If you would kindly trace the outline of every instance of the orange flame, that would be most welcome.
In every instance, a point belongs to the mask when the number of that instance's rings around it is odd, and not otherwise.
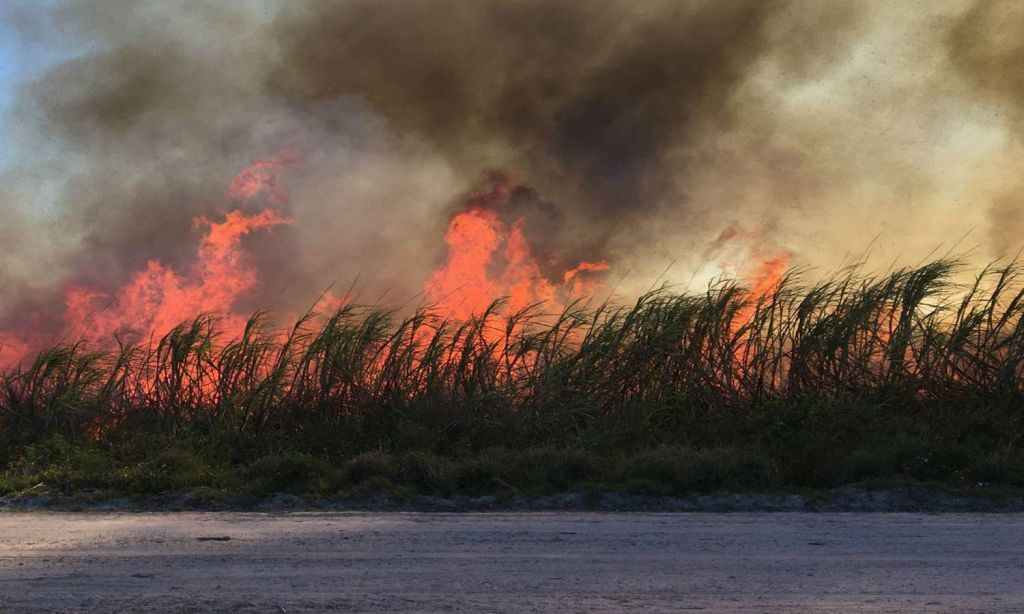
[[[206,230],[199,242],[194,264],[182,270],[154,258],[113,293],[85,284],[71,284],[64,288],[63,336],[74,339],[86,334],[93,342],[106,345],[125,333],[135,340],[160,337],[179,324],[204,313],[221,317],[220,331],[237,336],[244,328],[246,315],[232,311],[238,299],[259,287],[259,274],[242,249],[242,239],[253,232],[291,223],[277,208],[288,200],[280,175],[282,168],[298,160],[295,152],[285,152],[273,158],[253,160],[252,165],[238,173],[226,190],[226,198],[251,206],[255,201],[263,204],[256,214],[237,209],[223,214],[223,219],[195,218],[194,227]],[[463,210],[451,218],[445,237],[447,258],[424,285],[428,297],[443,316],[461,321],[483,313],[497,297],[508,297],[507,312],[515,312],[539,302],[556,309],[575,298],[590,296],[600,288],[600,275],[611,268],[606,261],[584,261],[553,277],[545,273],[531,248],[524,217],[506,223],[499,208],[508,202],[509,189],[505,181],[497,181],[493,189],[472,199]],[[29,338],[10,331],[0,331],[0,365],[13,365],[56,339]],[[331,310],[352,300],[352,296],[327,293],[318,301],[314,311]]]
[[[280,180],[280,172],[283,167],[293,164],[298,161],[298,153],[292,150],[287,150],[279,153],[275,158],[261,159],[255,159],[249,167],[238,173],[227,189],[226,194],[229,199],[239,201],[249,201],[265,194],[272,205],[279,206],[287,201],[287,193]]]
[[[775,291],[783,279],[792,259],[792,253],[787,250],[777,248],[769,241],[765,239],[761,230],[746,231],[733,224],[724,229],[708,247],[705,253],[706,258],[718,252],[721,266],[724,270],[731,261],[756,261],[755,265],[741,267],[741,274],[749,286],[749,297],[755,301]],[[738,252],[734,251],[730,257],[722,258],[722,253],[731,243],[740,243]]]
[[[568,286],[571,282],[571,296],[578,297],[589,297],[596,293],[600,287],[600,282],[587,274],[604,272],[610,270],[610,264],[604,260],[600,260],[594,262],[582,261],[575,267],[564,273],[563,277],[564,283]]]
[[[752,299],[756,300],[773,292],[778,288],[790,264],[791,256],[790,252],[783,252],[759,263],[754,272],[748,279],[751,287],[749,291]]]
[[[238,210],[227,212],[221,222],[201,217],[194,219],[194,227],[207,229],[198,246],[195,263],[184,274],[157,260],[151,260],[124,285],[112,294],[81,284],[70,284],[64,290],[64,335],[73,339],[84,334],[102,346],[111,343],[118,334],[129,333],[137,338],[159,337],[180,323],[205,312],[222,318],[222,329],[230,335],[243,331],[246,316],[231,312],[236,300],[259,286],[258,273],[241,248],[242,238],[255,231],[291,223],[275,208],[286,201],[287,196],[280,179],[280,170],[298,159],[293,152],[285,152],[274,158],[256,160],[234,178],[227,191],[227,198],[238,201],[250,201],[264,196],[269,207],[251,215]],[[0,332],[0,366],[11,366],[23,361],[56,339],[8,330]]]
[[[32,353],[32,346],[26,341],[13,334],[4,331],[0,333],[0,368],[10,365],[14,365],[22,361]]]
[[[498,297],[508,297],[507,311],[511,313],[537,303],[560,306],[560,299],[591,295],[601,286],[592,274],[607,271],[610,267],[606,261],[582,262],[564,273],[561,280],[552,281],[543,274],[525,233],[525,220],[521,217],[509,225],[502,221],[493,204],[507,194],[507,187],[499,184],[491,191],[471,199],[466,209],[451,218],[445,237],[448,250],[445,263],[435,271],[425,286],[427,296],[445,317],[462,320],[481,314]]]
[[[465,319],[474,314],[483,311],[500,291],[490,277],[487,270],[493,256],[503,239],[506,230],[495,212],[478,208],[472,208],[453,217],[445,235],[445,242],[448,247],[448,256],[445,265],[434,273],[426,285],[426,293],[447,314],[457,319]]]
[[[266,210],[254,215],[246,215],[238,211],[229,212],[222,223],[212,223],[205,218],[196,218],[196,226],[209,225],[209,232],[202,238],[197,254],[197,263],[185,278],[172,268],[152,260],[111,298],[90,288],[74,285],[65,291],[66,321],[73,327],[80,324],[85,325],[93,339],[110,340],[115,334],[130,331],[146,336],[160,336],[178,324],[201,313],[215,313],[224,317],[224,330],[230,334],[240,332],[244,326],[244,316],[230,313],[236,298],[258,287],[257,270],[245,260],[240,248],[241,238],[253,231],[288,223],[276,210]]]

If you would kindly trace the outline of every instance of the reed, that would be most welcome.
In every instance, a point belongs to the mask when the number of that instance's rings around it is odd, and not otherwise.
[[[274,328],[264,313],[254,315],[239,338],[226,339],[213,316],[201,315],[147,345],[120,344],[100,352],[84,340],[44,350],[33,362],[8,370],[0,380],[0,440],[11,450],[54,434],[73,441],[100,441],[137,435],[221,438],[242,449],[244,441],[289,441],[289,446],[347,458],[366,451],[422,449],[453,455],[492,448],[560,446],[638,450],[660,446],[783,446],[797,430],[809,455],[816,448],[813,436],[842,448],[838,424],[851,428],[848,451],[885,432],[952,443],[974,436],[978,446],[1014,450],[1020,439],[1021,376],[1024,369],[1024,293],[1017,264],[987,267],[967,286],[953,282],[961,271],[958,262],[943,260],[874,277],[851,268],[810,286],[793,270],[772,291],[756,297],[734,281],[718,281],[701,293],[676,293],[662,287],[626,304],[572,304],[553,314],[540,304],[509,314],[502,299],[466,322],[452,321],[426,306],[408,315],[377,307],[349,304],[326,316],[307,314],[286,331]]]

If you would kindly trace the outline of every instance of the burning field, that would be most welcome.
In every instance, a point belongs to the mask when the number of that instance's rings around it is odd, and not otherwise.
[[[543,493],[571,489],[628,490],[651,494],[831,487],[852,483],[937,482],[952,488],[1024,488],[1024,455],[1019,450],[1024,392],[1024,288],[1015,256],[1024,245],[1019,188],[1024,90],[1016,77],[1024,12],[1015,3],[965,2],[913,8],[899,3],[518,1],[154,3],[14,3],[5,15],[23,71],[7,88],[10,125],[0,184],[0,495],[38,484],[145,494],[201,487],[243,498],[286,489],[301,494]]]

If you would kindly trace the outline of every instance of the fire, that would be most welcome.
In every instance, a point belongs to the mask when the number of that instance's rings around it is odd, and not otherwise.
[[[200,241],[194,266],[184,275],[153,259],[112,297],[87,287],[73,285],[65,291],[66,314],[65,321],[71,334],[76,327],[84,327],[94,339],[109,340],[119,333],[130,332],[146,337],[159,337],[180,323],[203,313],[215,314],[222,318],[223,331],[235,335],[244,328],[245,315],[231,312],[237,298],[259,287],[258,272],[246,259],[241,249],[241,238],[255,231],[291,223],[274,207],[248,215],[240,210],[229,211],[219,223],[204,217],[194,219],[194,228],[209,228]],[[295,155],[287,153],[272,159],[259,159],[238,174],[227,189],[227,196],[233,200],[250,201],[265,194],[273,207],[286,201],[286,194],[280,180],[280,169],[294,161]]]
[[[445,265],[433,274],[426,287],[427,295],[438,303],[440,309],[452,317],[464,319],[485,309],[499,292],[487,271],[491,259],[503,240],[504,229],[495,212],[477,208],[472,208],[453,217],[446,232],[445,241],[448,247],[448,257]]]
[[[0,367],[16,364],[31,354],[32,348],[28,342],[8,333],[0,332]]]
[[[791,261],[791,254],[786,251],[758,262],[758,264],[752,275],[748,276],[751,297],[756,300],[773,292],[778,288],[783,279]]]
[[[279,153],[275,158],[255,159],[249,167],[243,170],[236,176],[227,189],[226,194],[229,199],[239,201],[253,201],[261,195],[266,195],[270,203],[275,206],[280,206],[287,201],[287,193],[280,179],[281,169],[298,161],[298,153],[293,150],[287,150]]]
[[[237,300],[259,288],[259,274],[242,247],[245,236],[293,222],[279,211],[288,198],[281,179],[281,170],[299,159],[295,152],[285,152],[274,157],[255,160],[231,181],[224,196],[241,206],[217,216],[195,218],[194,229],[202,231],[192,265],[180,269],[154,258],[114,292],[81,283],[69,283],[63,290],[63,328],[55,331],[65,339],[87,338],[102,347],[125,336],[134,341],[156,340],[179,324],[205,313],[220,318],[219,330],[231,336],[242,332],[248,314],[233,312]],[[584,261],[560,273],[545,272],[530,243],[529,232],[524,216],[509,220],[509,187],[505,180],[496,180],[493,188],[470,199],[464,209],[451,218],[444,239],[447,249],[446,259],[425,284],[426,294],[441,317],[462,321],[483,313],[498,297],[507,298],[506,313],[513,313],[537,303],[556,309],[570,300],[591,295],[600,288],[602,274],[611,268],[604,260]],[[0,364],[12,366],[58,338],[29,338],[14,331],[0,331]],[[332,310],[352,300],[352,296],[327,293],[316,304],[315,311]]]
[[[587,297],[591,296],[597,292],[600,286],[600,282],[587,274],[592,273],[600,273],[610,270],[610,265],[607,261],[601,260],[600,261],[590,262],[585,261],[581,262],[575,267],[564,273],[563,280],[567,286],[571,284],[571,296],[576,297]]]
[[[741,267],[742,275],[747,284],[743,304],[736,312],[730,324],[730,329],[736,340],[736,344],[732,351],[732,359],[736,365],[746,364],[751,355],[756,354],[758,350],[756,343],[752,343],[748,327],[756,316],[761,301],[770,301],[772,294],[778,290],[790,265],[792,255],[789,251],[776,248],[769,242],[764,241],[760,231],[745,232],[731,225],[709,246],[706,256],[717,252],[721,258],[721,253],[733,244],[738,243],[738,252],[734,251],[733,256],[748,262],[752,260],[755,264]],[[724,269],[729,267],[720,260],[720,267]],[[782,376],[776,373],[772,377],[777,378]]]
[[[182,322],[203,314],[212,314],[221,318],[221,329],[230,335],[242,332],[247,314],[232,312],[235,301],[259,286],[258,270],[247,259],[241,245],[243,237],[257,231],[292,223],[277,209],[287,198],[280,177],[282,168],[294,162],[297,156],[287,152],[274,158],[257,160],[237,175],[227,190],[227,198],[247,204],[262,197],[269,206],[256,213],[247,213],[239,209],[229,211],[217,220],[201,217],[194,219],[194,228],[206,230],[199,242],[194,264],[183,272],[157,260],[151,260],[126,283],[112,293],[80,283],[70,283],[64,290],[63,335],[65,339],[75,339],[85,336],[102,347],[125,333],[136,340],[160,337]],[[57,338],[0,330],[0,366],[11,366],[29,358],[46,344],[55,342]]]
[[[280,169],[296,160],[294,155],[287,153],[272,159],[259,159],[238,174],[227,189],[227,196],[233,200],[251,201],[265,194],[272,207],[251,215],[238,210],[229,211],[219,223],[202,216],[194,220],[194,227],[209,229],[200,241],[194,266],[185,275],[155,260],[149,261],[145,270],[139,272],[112,296],[75,284],[65,291],[66,314],[65,321],[71,335],[78,326],[88,330],[91,337],[103,341],[112,339],[116,334],[130,332],[143,337],[159,337],[180,323],[203,313],[210,313],[221,317],[223,330],[229,334],[237,334],[243,329],[246,315],[231,312],[235,300],[259,287],[258,271],[246,259],[241,247],[241,238],[255,231],[291,223],[275,207],[286,201],[286,194],[280,180]]]
[[[244,326],[245,316],[231,313],[232,306],[238,297],[258,287],[258,275],[254,267],[246,261],[240,247],[242,237],[254,231],[288,223],[276,210],[267,210],[250,216],[236,210],[227,213],[223,222],[214,223],[204,218],[196,218],[196,226],[208,226],[209,230],[201,240],[193,269],[184,275],[153,259],[112,297],[87,287],[73,285],[65,291],[66,320],[73,334],[75,327],[83,326],[95,340],[109,340],[119,333],[131,332],[146,337],[161,336],[180,323],[202,313],[222,315],[224,331],[236,335]]]
[[[445,235],[447,254],[444,264],[437,269],[425,285],[426,296],[443,316],[458,320],[464,320],[482,313],[499,297],[508,297],[507,312],[512,313],[537,303],[558,306],[567,299],[592,295],[601,285],[593,276],[611,268],[606,261],[582,262],[562,274],[560,279],[551,280],[543,274],[541,267],[531,248],[525,229],[525,220],[521,217],[509,224],[502,221],[498,209],[507,202],[508,188],[502,181],[490,190],[472,198],[464,209],[452,217]]]
[[[711,243],[705,253],[705,257],[718,256],[719,266],[722,270],[739,268],[740,276],[747,282],[749,298],[754,302],[774,292],[782,281],[791,263],[792,255],[790,251],[776,247],[764,238],[761,230],[745,231],[731,224]]]

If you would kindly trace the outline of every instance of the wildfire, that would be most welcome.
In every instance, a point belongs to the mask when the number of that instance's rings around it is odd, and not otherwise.
[[[0,332],[0,367],[4,367],[16,364],[31,354],[32,348],[28,342],[15,336],[5,332]]]
[[[510,224],[502,221],[499,210],[508,201],[508,186],[499,180],[493,188],[470,199],[465,208],[451,218],[444,238],[448,249],[446,260],[433,274],[425,286],[427,297],[441,314],[452,319],[463,320],[482,313],[498,297],[508,297],[507,310],[511,313],[537,303],[557,306],[572,298],[591,295],[600,287],[600,280],[593,276],[610,269],[606,261],[582,262],[553,280],[545,276],[527,238],[524,218],[520,217]]]
[[[757,353],[757,345],[751,343],[749,327],[758,309],[758,303],[770,297],[780,286],[791,261],[791,252],[779,249],[764,241],[760,231],[744,232],[731,225],[709,247],[708,254],[716,252],[720,254],[732,244],[738,243],[739,251],[732,254],[745,262],[753,261],[753,265],[741,266],[742,276],[747,281],[746,302],[736,313],[731,323],[731,331],[737,338],[737,343],[732,352],[732,356],[736,364],[745,364],[749,355]],[[720,261],[721,268],[727,268],[727,264]],[[778,373],[772,375],[776,378],[781,377]]]
[[[210,231],[201,239],[194,268],[184,275],[153,259],[112,297],[91,288],[75,285],[65,291],[66,321],[72,334],[78,326],[85,327],[93,339],[110,340],[115,334],[130,332],[147,337],[162,335],[178,324],[201,313],[214,313],[223,317],[223,329],[230,334],[238,333],[244,325],[245,315],[231,313],[232,306],[238,297],[258,287],[258,272],[246,260],[240,248],[241,238],[253,231],[288,223],[276,210],[267,210],[249,216],[237,210],[227,213],[223,222],[214,223],[205,218],[196,218],[196,226],[207,226]]]
[[[229,199],[240,201],[252,201],[265,194],[272,206],[280,206],[287,201],[288,195],[281,181],[281,169],[298,161],[299,157],[297,152],[293,150],[287,150],[279,153],[275,158],[255,159],[249,167],[238,173],[227,189],[226,194]]]
[[[569,289],[569,296],[574,297],[590,297],[597,293],[601,286],[602,280],[594,277],[593,274],[607,271],[611,268],[607,261],[602,260],[593,262],[582,261],[575,267],[564,273],[563,278],[565,284]]]
[[[71,283],[63,289],[63,329],[55,331],[68,340],[85,337],[102,346],[126,336],[134,340],[157,339],[185,320],[209,313],[220,318],[220,330],[231,336],[242,332],[247,314],[233,312],[236,301],[259,287],[259,274],[241,246],[244,236],[293,222],[279,211],[288,198],[280,177],[283,168],[297,161],[298,156],[289,150],[272,158],[256,159],[230,182],[225,197],[241,206],[216,217],[196,217],[193,227],[203,230],[193,264],[181,270],[155,258],[114,292],[81,283]],[[447,248],[446,260],[425,283],[426,295],[439,315],[448,319],[465,320],[482,313],[499,297],[506,297],[508,314],[541,302],[555,308],[575,298],[590,296],[600,288],[601,276],[610,266],[603,260],[583,261],[560,273],[545,272],[532,249],[525,217],[510,219],[508,182],[496,177],[493,187],[469,200],[464,209],[452,217],[444,238]],[[14,365],[57,338],[26,337],[16,331],[0,331],[0,365]],[[327,293],[317,302],[317,309],[332,310],[352,298]]]
[[[66,323],[72,335],[76,327],[85,327],[94,339],[109,340],[116,334],[129,332],[146,337],[159,337],[180,323],[202,313],[211,313],[221,316],[223,331],[235,335],[243,329],[246,316],[232,312],[232,306],[239,297],[259,286],[258,272],[241,251],[241,238],[255,231],[292,223],[275,208],[287,198],[280,181],[280,170],[295,159],[292,154],[276,158],[256,160],[250,167],[241,171],[231,183],[226,195],[234,200],[251,201],[265,193],[272,207],[251,215],[237,210],[229,211],[219,223],[204,217],[195,218],[195,228],[209,228],[199,243],[194,266],[185,275],[155,260],[149,261],[145,270],[139,272],[111,297],[88,287],[73,285],[65,291]]]
[[[129,281],[112,293],[80,283],[69,284],[64,290],[64,338],[74,339],[85,336],[102,346],[111,343],[118,336],[128,335],[136,339],[155,338],[163,335],[180,323],[204,313],[214,314],[222,319],[221,327],[227,334],[237,334],[244,326],[246,315],[231,311],[238,298],[256,289],[259,284],[258,272],[248,260],[241,246],[242,238],[252,232],[291,223],[277,208],[286,201],[286,196],[280,177],[280,169],[296,160],[294,153],[287,152],[275,158],[258,160],[238,174],[226,192],[229,199],[249,204],[264,196],[269,207],[255,213],[246,213],[239,209],[228,211],[218,222],[202,216],[194,219],[194,228],[206,230],[199,243],[194,264],[183,272],[157,260],[150,260],[144,269],[135,273]],[[0,331],[0,365],[10,366],[28,358],[44,344],[57,340],[25,336],[17,331]]]
[[[731,224],[711,243],[705,253],[705,257],[717,256],[721,270],[738,269],[741,277],[747,281],[749,297],[755,301],[775,291],[783,279],[792,259],[792,254],[787,250],[779,248],[766,240],[760,230],[745,231]]]
[[[782,252],[776,255],[760,261],[752,274],[747,277],[750,284],[750,294],[755,300],[771,293],[776,290],[781,282],[790,264],[791,256],[790,252]]]

